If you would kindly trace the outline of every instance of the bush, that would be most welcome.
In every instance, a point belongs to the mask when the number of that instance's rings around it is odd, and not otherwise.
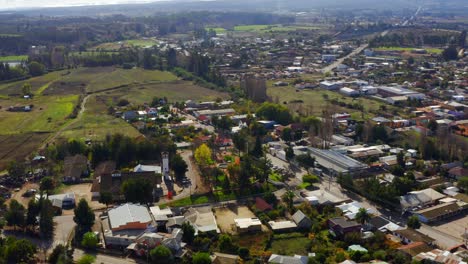
[[[244,247],[240,247],[238,250],[238,254],[242,259],[246,259],[249,257],[249,253],[250,255],[249,249],[248,249]]]
[[[315,175],[309,174],[307,174],[303,176],[303,182],[308,183],[312,185],[312,184],[320,182],[319,181],[319,177]]]
[[[84,234],[81,243],[82,246],[88,249],[95,249],[97,246],[98,242],[98,238],[95,233],[91,232],[88,232]]]

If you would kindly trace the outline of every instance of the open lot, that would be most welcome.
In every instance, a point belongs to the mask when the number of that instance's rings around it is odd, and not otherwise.
[[[29,58],[28,57],[27,55],[19,55],[17,56],[0,56],[0,62],[19,61],[25,61]]]
[[[283,255],[296,255],[294,254],[302,255],[306,255],[310,250],[310,246],[311,240],[306,237],[300,233],[290,233],[284,234],[274,235],[270,250],[273,253]]]
[[[118,50],[122,48],[133,46],[142,47],[151,47],[158,44],[159,43],[157,40],[153,39],[146,38],[144,39],[134,39],[115,42],[102,43],[90,49],[93,50],[100,50],[113,51]]]
[[[84,198],[88,203],[93,210],[101,209],[105,208],[105,205],[100,203],[97,201],[93,201],[91,192],[90,192],[92,184],[90,183],[84,183],[80,184],[77,184],[65,186],[60,192],[61,193],[71,193],[71,192],[75,193],[76,203],[78,203],[80,199]],[[63,215],[73,215],[73,209],[69,210],[63,210]]]
[[[237,234],[234,219],[239,218],[252,218],[256,217],[252,211],[248,207],[244,206],[239,206],[229,205],[228,207],[216,208],[215,211],[215,216],[217,220],[218,225],[223,233]],[[262,229],[266,230],[267,232],[268,228],[262,225]]]
[[[10,161],[15,160],[21,159],[29,155],[31,155],[50,134],[51,133],[23,133],[21,134],[0,135],[0,143],[2,147],[0,149],[0,171],[3,171],[7,166]]]
[[[307,111],[309,114],[321,116],[324,109],[330,105],[330,104],[327,100],[335,99],[346,104],[356,104],[364,106],[365,113],[364,118],[372,117],[372,114],[368,112],[377,110],[384,105],[389,112],[394,110],[398,111],[398,108],[389,105],[381,102],[363,97],[354,98],[343,95],[337,92],[329,91],[321,89],[309,89],[298,91],[292,86],[276,87],[273,86],[272,82],[267,82],[267,94],[274,100],[278,99],[280,104],[284,104],[293,111]],[[358,120],[362,118],[360,110],[351,109],[344,107],[336,106],[338,111],[347,112],[351,114],[353,118]]]
[[[42,76],[35,77],[25,80],[8,83],[2,84],[0,86],[0,95],[9,96],[19,96],[22,94],[22,90],[23,84],[28,83],[31,85],[31,92],[35,94],[40,90],[47,88],[47,85],[54,81],[55,81],[62,77],[62,75],[66,73],[66,71],[57,71],[46,74]]]
[[[436,54],[441,54],[443,50],[438,48],[424,48],[406,47],[379,47],[374,49],[377,51],[395,51],[410,52],[416,49],[423,49],[427,51],[427,53]]]

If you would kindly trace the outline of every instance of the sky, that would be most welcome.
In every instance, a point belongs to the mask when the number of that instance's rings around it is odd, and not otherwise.
[[[0,0],[0,10],[6,10],[4,9],[12,10],[25,8],[38,7],[56,7],[73,6],[96,5],[120,4],[135,3],[143,3],[161,1],[171,1],[169,0]]]

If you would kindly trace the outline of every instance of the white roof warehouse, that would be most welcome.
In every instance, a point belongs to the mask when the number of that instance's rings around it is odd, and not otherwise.
[[[360,172],[367,169],[368,167],[367,165],[338,152],[330,150],[325,150],[313,148],[308,148],[310,155],[315,158],[316,162],[322,167],[327,169],[330,173],[336,175],[340,173],[344,174],[348,173],[353,174]]]

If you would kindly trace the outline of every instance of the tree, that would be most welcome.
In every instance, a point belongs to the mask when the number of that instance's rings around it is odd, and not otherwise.
[[[183,234],[182,240],[188,244],[191,245],[194,240],[195,236],[195,230],[191,224],[187,222],[184,222],[181,227]]]
[[[95,220],[95,215],[84,198],[82,198],[79,202],[77,207],[74,210],[74,215],[75,215],[73,219],[77,226],[79,233],[83,234],[91,230],[91,228],[94,224]]]
[[[22,87],[22,91],[23,95],[30,95],[31,93],[31,84],[29,83],[24,83]]]
[[[465,177],[461,177],[458,181],[458,182],[457,186],[462,189],[466,191],[468,191],[468,176],[463,176]]]
[[[442,56],[446,61],[455,60],[458,58],[458,52],[455,46],[452,45],[443,50],[442,55]]]
[[[88,249],[95,249],[97,246],[98,242],[98,238],[95,233],[91,232],[86,232],[83,236],[81,243],[82,246]]]
[[[315,183],[318,183],[320,180],[318,176],[310,174],[307,174],[303,176],[303,182],[305,182],[311,184],[311,185]]]
[[[240,247],[238,251],[238,255],[243,259],[244,259],[244,260],[248,258],[250,254],[249,249],[244,247]]]
[[[404,151],[400,151],[397,155],[397,161],[398,165],[402,168],[405,168],[406,166],[405,158],[403,152]]]
[[[192,258],[192,264],[211,264],[212,262],[209,253],[202,252],[198,252],[194,254]]]
[[[292,129],[288,127],[285,127],[282,132],[281,134],[281,138],[285,141],[288,142],[292,140],[293,138],[293,136]]]
[[[162,264],[172,264],[174,258],[170,249],[163,245],[159,245],[150,251],[150,255],[153,263]]]
[[[258,117],[276,121],[278,123],[283,125],[287,125],[292,121],[292,117],[290,113],[288,108],[282,105],[272,103],[268,102],[265,102],[258,108],[256,114]]]
[[[211,164],[213,163],[212,158],[212,153],[210,149],[206,144],[201,144],[195,151],[194,156],[197,163],[202,166],[206,166]]]
[[[427,127],[427,128],[433,132],[433,133],[437,131],[438,125],[438,123],[433,119],[431,119],[428,124]]]
[[[77,264],[90,264],[94,263],[96,259],[95,257],[91,255],[86,254],[82,256],[77,262]]]
[[[286,159],[289,161],[293,159],[295,155],[294,152],[293,148],[291,147],[287,147],[285,150],[286,155]]]
[[[69,253],[66,246],[62,245],[63,244],[58,244],[54,249],[50,255],[48,259],[48,263],[53,264],[72,264],[73,262],[73,258]]]
[[[41,201],[41,208],[39,216],[39,227],[41,236],[45,238],[50,238],[53,236],[54,230],[54,221],[53,223],[54,210],[51,201],[47,199],[45,199]]]
[[[30,63],[29,62],[28,68],[30,75],[35,76],[39,76],[44,74],[45,70],[45,69],[44,65],[38,62],[34,61]]]
[[[38,223],[37,218],[39,216],[40,210],[40,206],[39,202],[35,201],[35,199],[31,199],[28,204],[28,207],[26,217],[26,225],[31,226],[34,228]]]
[[[24,206],[20,204],[17,200],[13,199],[14,200],[11,200],[8,212],[6,214],[6,218],[5,216],[8,225],[13,226],[16,228],[18,226],[22,227],[24,225],[25,221],[25,210]]]
[[[178,154],[177,154],[173,156],[173,157],[170,164],[171,164],[171,169],[173,170],[177,180],[180,181],[185,175],[185,174],[188,170],[188,166],[184,159]]]
[[[315,163],[315,158],[310,156],[310,154],[302,154],[297,156],[296,155],[296,159],[299,164],[303,167],[308,168],[314,167]]]
[[[355,217],[356,220],[362,224],[364,224],[368,222],[371,218],[371,216],[368,212],[366,208],[360,208],[357,213]]]
[[[238,248],[233,243],[231,236],[227,234],[222,234],[219,238],[219,250],[223,253],[237,253]]]
[[[13,237],[9,237],[4,244],[8,245],[5,252],[7,263],[30,263],[30,261],[34,259],[34,256],[37,251],[36,246],[29,241],[25,239],[16,239]]]
[[[113,202],[113,196],[111,192],[103,191],[105,192],[101,192],[99,198],[99,202],[106,205],[106,207]]]
[[[124,195],[127,202],[145,204],[153,202],[153,185],[150,180],[143,178],[139,178],[133,179],[126,180],[121,186],[121,190]]]
[[[55,182],[53,178],[51,177],[44,177],[40,182],[40,191],[46,193],[47,197],[49,196],[49,192],[53,190],[55,187]]]
[[[407,222],[407,226],[412,229],[419,229],[421,226],[421,224],[418,217],[415,215],[413,215],[409,217]]]
[[[13,161],[9,163],[7,169],[9,176],[11,176],[13,178],[18,178],[16,179],[23,177],[25,174],[26,168],[24,164],[16,161]]]
[[[293,200],[295,195],[293,194],[295,193],[290,190],[289,190],[285,192],[282,197],[282,201],[286,204],[288,209],[291,211],[293,207]]]

